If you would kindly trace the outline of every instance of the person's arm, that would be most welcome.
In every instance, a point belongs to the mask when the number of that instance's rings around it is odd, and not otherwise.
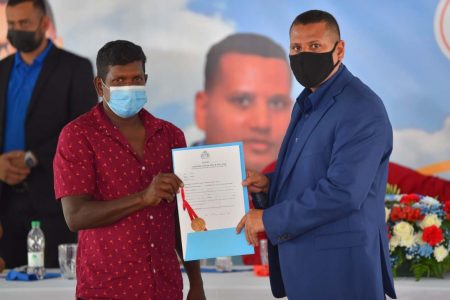
[[[251,209],[247,214],[242,217],[236,228],[236,233],[239,234],[245,226],[245,231],[247,242],[255,246],[259,245],[258,233],[264,231],[264,226],[262,220],[262,215],[263,209],[255,209]],[[259,172],[255,171],[247,170],[247,178],[242,182],[243,186],[247,186],[249,193],[258,193],[262,194],[266,196],[269,190],[270,180],[267,176]],[[266,209],[267,203],[264,203],[262,208]]]
[[[399,188],[401,193],[415,193],[435,197],[440,201],[443,202],[450,200],[450,181],[436,177],[424,175],[412,169],[391,162],[389,164],[388,183],[395,185]]]
[[[139,193],[133,194],[122,198],[109,201],[94,201],[91,196],[86,195],[78,196],[68,196],[62,198],[62,204],[64,216],[67,224],[70,230],[75,232],[79,230],[100,227],[112,224],[136,211],[146,207],[158,205],[163,200],[169,202],[173,201],[176,194],[179,188],[182,184],[180,179],[173,174],[159,174],[153,178],[152,182],[147,189]]]
[[[178,212],[176,210],[175,215],[176,242],[176,251],[179,257],[182,262],[188,276],[190,287],[187,297],[187,300],[199,300],[206,299],[204,292],[202,279],[200,269],[200,264],[198,260],[194,261],[184,261],[183,256],[181,240],[181,235],[180,231],[179,222]]]
[[[360,102],[360,105],[353,105],[353,111],[342,116],[334,130],[335,134],[331,154],[329,167],[327,169],[326,176],[318,180],[316,185],[306,189],[303,193],[296,195],[290,195],[295,199],[288,199],[264,210],[262,217],[264,228],[273,245],[287,241],[323,225],[328,224],[346,217],[359,210],[373,188],[378,188],[373,186],[376,177],[383,164],[387,165],[392,143],[392,130],[386,115],[379,111],[378,107],[360,107],[366,102]]]
[[[146,206],[157,205],[161,200],[172,201],[182,183],[180,179],[174,174],[159,174],[154,177],[150,185],[141,192],[118,199],[106,201],[94,201],[102,199],[94,199],[98,189],[97,184],[96,154],[90,140],[83,134],[77,134],[83,130],[77,123],[71,123],[62,130],[57,148],[53,166],[54,172],[54,179],[55,195],[57,199],[62,199],[63,212],[70,229],[74,231],[108,225]],[[77,151],[73,151],[76,147]]]
[[[12,151],[6,153],[0,154],[0,181],[7,183],[9,185],[14,185],[21,182],[27,177],[30,172],[30,169],[23,165],[24,151]],[[20,165],[16,162],[21,162],[22,160],[22,164]]]
[[[175,223],[175,244],[175,250],[179,258],[182,262],[187,275],[189,280],[190,288],[187,296],[187,300],[201,300],[206,299],[204,292],[202,279],[200,269],[200,265],[199,261],[184,261],[183,257],[181,237],[180,229],[179,224],[179,218],[177,209],[176,208],[174,217]],[[177,128],[173,127],[167,133],[171,134],[172,142],[171,148],[173,149],[186,147],[186,141],[183,132]]]

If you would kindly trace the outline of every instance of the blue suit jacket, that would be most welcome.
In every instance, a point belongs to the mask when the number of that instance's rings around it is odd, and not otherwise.
[[[275,297],[287,296],[291,299],[353,299],[385,299],[385,293],[395,299],[395,293],[390,266],[384,204],[389,156],[392,150],[392,129],[381,99],[357,78],[344,68],[315,107],[302,127],[299,140],[291,151],[285,152],[295,124],[290,124],[280,150],[277,167],[271,178],[269,193],[269,207],[264,211],[263,220],[270,243],[269,253],[272,291]],[[296,104],[293,114],[299,109]]]

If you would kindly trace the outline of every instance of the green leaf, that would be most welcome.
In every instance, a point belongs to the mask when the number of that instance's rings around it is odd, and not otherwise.
[[[387,186],[386,190],[386,194],[399,195],[401,193],[399,187],[397,185],[393,185],[388,183]]]
[[[428,274],[427,275],[428,278],[430,273],[430,269],[427,265],[421,264],[416,264],[411,266],[411,270],[413,273],[415,277],[416,281],[418,281],[422,278],[424,274]]]

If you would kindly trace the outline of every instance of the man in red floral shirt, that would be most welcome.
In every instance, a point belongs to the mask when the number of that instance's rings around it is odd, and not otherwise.
[[[61,200],[66,221],[71,231],[79,231],[79,238],[77,262],[77,281],[76,298],[81,299],[182,299],[182,280],[175,250],[181,255],[181,247],[177,222],[175,196],[182,183],[172,172],[171,148],[185,147],[186,143],[182,131],[170,123],[154,117],[143,108],[147,100],[145,89],[147,78],[145,71],[146,58],[141,47],[127,41],[114,41],[106,44],[97,54],[97,76],[94,81],[97,93],[104,100],[90,111],[67,125],[61,133],[54,162],[56,197]],[[198,262],[184,262],[190,282],[189,299],[205,299]]]

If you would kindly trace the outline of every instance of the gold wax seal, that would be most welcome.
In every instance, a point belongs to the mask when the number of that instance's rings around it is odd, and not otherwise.
[[[206,227],[206,225],[205,221],[201,218],[195,218],[191,223],[191,227],[194,231],[198,232],[199,231],[204,231]]]

